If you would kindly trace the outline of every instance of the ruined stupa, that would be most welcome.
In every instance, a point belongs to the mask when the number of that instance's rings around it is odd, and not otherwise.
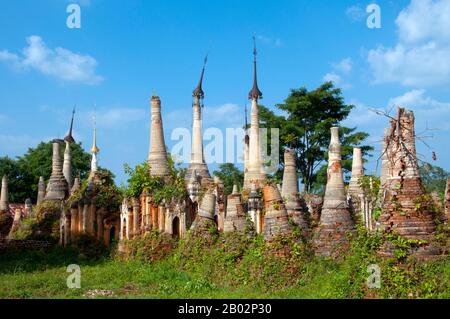
[[[364,174],[363,160],[362,156],[362,152],[361,148],[355,147],[353,150],[352,169],[351,174],[351,178],[349,183],[348,192],[349,207],[353,215],[353,218],[357,221],[359,221],[365,224],[365,216],[363,211],[364,207],[364,192],[360,184],[360,179]]]
[[[52,167],[52,171],[47,187],[46,193],[45,200],[56,200],[60,201],[65,199],[67,197],[69,190],[67,181],[63,174],[60,156],[60,145],[64,142],[61,140],[53,140],[53,146]]]
[[[5,174],[2,179],[1,189],[0,200],[0,211],[9,211],[9,197],[8,182],[8,178]]]
[[[148,158],[148,162],[150,166],[150,171],[151,175],[161,177],[169,175],[169,167],[167,154],[165,142],[163,129],[163,125],[161,113],[161,99],[157,96],[151,96],[151,134],[150,138],[151,144]]]
[[[38,188],[37,205],[38,205],[45,199],[46,193],[46,185],[43,176],[40,176],[38,184]]]
[[[415,140],[414,117],[413,112],[399,107],[396,118],[391,120],[391,125],[390,134],[387,141],[387,154],[390,168],[389,175],[386,181],[386,188],[380,221],[383,230],[388,233],[394,233],[408,239],[414,239],[423,240],[428,242],[434,240],[435,225],[434,220],[435,216],[431,208],[432,203],[431,198],[427,196],[420,177],[419,172],[416,154]],[[419,248],[415,253],[419,255],[437,254],[436,248],[429,246]],[[384,252],[390,255],[391,251],[388,249]]]
[[[223,231],[226,232],[240,231],[244,231],[246,226],[246,215],[245,213],[241,194],[238,193],[237,185],[234,185],[232,194],[227,197],[227,205],[226,214],[224,222],[224,226]]]
[[[13,221],[13,217],[10,213],[9,201],[8,184],[8,180],[5,175],[2,180],[0,199],[0,238],[8,237]]]
[[[263,194],[265,210],[264,223],[263,235],[265,240],[269,241],[275,237],[279,235],[285,234],[291,231],[292,227],[289,223],[288,213],[285,206],[279,190],[275,185],[266,185],[263,189]]]
[[[299,226],[302,231],[307,232],[309,227],[306,204],[299,194],[298,180],[295,155],[295,152],[291,150],[286,150],[284,154],[284,167],[282,187],[281,194],[283,199],[289,216],[295,224]]]
[[[216,197],[211,191],[207,191],[204,195],[198,208],[198,211],[194,221],[192,224],[191,229],[192,233],[198,235],[206,235],[210,234],[211,226],[212,228],[215,224],[214,218],[216,206]]]
[[[321,213],[319,225],[314,236],[314,245],[316,249],[316,254],[324,256],[333,256],[337,253],[339,249],[344,248],[348,242],[347,233],[353,230],[354,226],[348,206],[346,198],[341,161],[341,145],[339,139],[339,127],[331,127],[331,139],[329,149],[329,154],[327,176],[327,183],[325,193],[324,201]]]

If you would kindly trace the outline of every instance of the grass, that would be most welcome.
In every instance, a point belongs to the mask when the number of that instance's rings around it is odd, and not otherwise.
[[[129,245],[133,248],[128,259],[124,260],[108,253],[99,253],[99,249],[91,249],[95,256],[84,250],[55,248],[49,251],[11,251],[0,253],[0,298],[87,298],[88,291],[107,290],[113,293],[113,298],[283,298],[450,298],[450,260],[448,256],[440,260],[426,263],[417,263],[413,260],[405,261],[382,260],[374,253],[381,243],[379,239],[360,232],[357,238],[353,240],[351,250],[338,261],[314,257],[307,245],[293,237],[283,237],[270,244],[265,243],[260,237],[251,238],[243,234],[223,235],[193,238],[176,243],[169,238],[155,233],[143,240],[137,240]],[[367,265],[377,263],[381,269],[381,289],[367,289]],[[66,283],[69,274],[66,270],[69,264],[78,264],[81,268],[81,289],[68,289]],[[159,254],[163,246],[165,254]]]

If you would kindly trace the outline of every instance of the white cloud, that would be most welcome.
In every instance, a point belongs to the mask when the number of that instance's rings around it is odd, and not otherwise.
[[[339,85],[340,84],[342,79],[341,78],[339,75],[333,72],[331,72],[324,75],[323,80],[327,82],[329,81],[333,82],[337,85]]]
[[[53,77],[63,81],[83,83],[91,85],[100,83],[104,78],[96,74],[97,61],[92,57],[88,55],[83,55],[76,53],[64,48],[58,47],[52,49],[47,46],[41,37],[37,36],[31,36],[26,38],[28,45],[22,51],[22,56],[9,52],[6,50],[0,51],[0,62],[4,62],[10,65],[15,69],[20,70],[27,70],[32,69],[40,72],[45,75]]]
[[[369,51],[367,58],[373,73],[375,83],[397,82],[405,86],[414,86],[419,87],[450,84],[450,2],[446,0],[412,0],[408,7],[401,11],[396,21],[399,37],[398,43],[393,47],[385,47],[381,45]]]
[[[8,116],[0,114],[0,123],[5,123],[11,120],[10,119]]]
[[[401,41],[405,43],[414,43],[431,40],[449,42],[450,40],[450,2],[447,0],[439,0],[435,1],[429,0],[413,0],[409,6],[398,15],[396,22],[399,29],[399,36]]]
[[[445,114],[450,113],[450,102],[444,102],[438,101],[426,95],[426,91],[422,89],[420,90],[411,90],[400,96],[396,97],[390,99],[388,105],[390,107],[397,106],[408,107],[423,113],[435,116],[442,116]],[[447,118],[444,119],[447,120]]]
[[[225,128],[241,128],[244,124],[244,106],[232,103],[226,103],[218,106],[205,106],[203,110],[203,129],[216,127],[220,129]],[[191,115],[186,119],[186,109],[177,109],[168,113],[165,117],[163,113],[163,120],[167,129],[172,129],[182,127],[186,128],[190,130],[192,124]],[[248,106],[248,112],[250,112],[250,106]]]
[[[263,35],[258,35],[257,38],[258,40],[267,45],[278,47],[282,46],[283,43],[282,43],[281,39],[278,38],[274,38]]]
[[[86,7],[91,5],[92,1],[90,0],[67,0],[65,1],[69,4],[76,3],[80,5],[81,6],[86,6]]]
[[[244,107],[236,104],[230,103],[225,103],[225,104],[218,106],[213,107],[207,106],[204,109],[204,116],[203,116],[205,124],[211,126],[218,125],[227,127],[232,128],[242,127],[244,124]]]
[[[144,109],[134,108],[103,108],[95,111],[83,112],[78,113],[79,121],[82,123],[86,123],[87,125],[91,125],[95,115],[97,127],[109,129],[121,127],[125,127],[131,123],[142,121],[147,122],[150,116]]]
[[[30,147],[37,145],[41,140],[31,136],[27,135],[12,135],[0,134],[0,154],[8,154],[9,156],[13,156],[21,154],[25,152]]]
[[[422,89],[419,90],[412,90],[407,92],[402,95],[390,99],[388,103],[389,108],[397,107],[398,106],[413,110],[417,120],[423,123],[426,122],[429,128],[444,130],[450,130],[450,123],[447,121],[450,117],[450,102],[441,102],[426,95],[426,91]]]
[[[346,10],[346,14],[349,19],[354,22],[360,21],[363,20],[366,15],[366,14],[363,8],[358,4],[359,5],[354,5],[347,8]]]
[[[353,64],[351,58],[345,58],[340,61],[336,63],[331,63],[331,68],[332,66],[333,71],[329,72],[323,76],[322,80],[326,82],[333,82],[335,85],[347,90],[353,86],[344,79],[344,78],[350,74],[352,70]]]
[[[351,59],[352,58],[346,58],[337,63],[333,63],[332,65],[334,69],[345,74],[349,74],[352,70],[353,63]]]

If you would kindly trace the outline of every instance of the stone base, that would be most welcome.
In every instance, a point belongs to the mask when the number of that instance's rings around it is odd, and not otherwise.
[[[237,216],[228,216],[225,218],[223,231],[226,232],[243,231],[245,230],[247,221],[245,216],[235,215]]]
[[[194,171],[195,169],[197,176],[201,177],[201,181],[200,181],[203,186],[204,182],[208,182],[212,180],[207,166],[206,163],[190,163],[188,169],[186,173],[185,179],[188,180],[191,178]]]
[[[321,220],[317,229],[314,235],[313,244],[317,255],[324,256],[331,256],[335,257],[339,255],[342,250],[348,249],[349,241],[347,237],[348,233],[354,232],[354,225],[349,212],[347,208],[336,208],[332,209],[328,208],[324,208],[322,211]]]
[[[288,233],[288,232],[292,231],[292,227],[289,223],[288,215],[286,211],[280,210],[276,210],[266,213],[264,219],[264,228],[263,233],[265,241],[268,241],[275,237],[279,235]]]
[[[250,190],[252,184],[255,184],[257,188],[262,188],[266,183],[266,175],[263,173],[257,173],[247,172],[244,177],[244,189]]]
[[[437,245],[432,243],[419,247],[410,248],[407,252],[408,258],[413,258],[420,261],[427,261],[432,259],[436,259],[442,257],[447,257],[449,252],[448,248]],[[396,249],[393,244],[389,242],[385,242],[378,252],[378,255],[384,258],[398,258],[395,254]]]
[[[435,228],[434,215],[430,208],[432,202],[426,198],[424,198],[425,192],[423,188],[419,176],[414,178],[396,179],[388,179],[389,188],[386,192],[385,199],[383,205],[383,212],[379,219],[383,230],[387,232],[393,232],[408,239],[417,239],[431,241],[434,237]]]

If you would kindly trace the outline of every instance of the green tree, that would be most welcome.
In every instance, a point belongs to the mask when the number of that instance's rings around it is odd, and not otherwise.
[[[232,193],[233,186],[236,184],[239,187],[243,187],[244,177],[243,172],[238,169],[234,164],[230,163],[225,163],[220,165],[218,170],[213,172],[213,175],[220,178],[224,185],[224,191],[226,196]]]
[[[28,179],[27,172],[22,172],[19,167],[17,161],[6,156],[0,158],[0,179],[5,175],[8,177],[9,201],[15,203],[23,203],[27,196],[27,189],[26,180]]]
[[[37,192],[39,177],[42,175],[47,182],[51,174],[52,160],[52,142],[41,142],[37,147],[29,149],[25,155],[19,157],[15,160],[3,157],[0,161],[0,173],[9,175],[10,195],[10,202],[22,203],[28,198],[34,200],[37,196]],[[81,143],[71,143],[72,159],[73,175],[81,177],[81,180],[85,179],[90,170],[90,165],[91,155],[83,150]],[[61,159],[63,159],[64,147],[61,147]]]
[[[450,173],[446,171],[442,168],[437,166],[434,166],[428,163],[424,163],[419,167],[419,171],[424,187],[428,193],[437,192],[443,199],[445,190],[448,177],[450,177]]]
[[[320,192],[326,182],[326,164],[328,147],[330,140],[330,128],[334,126],[340,126],[340,137],[342,145],[342,163],[345,174],[351,171],[351,164],[352,148],[357,146],[362,148],[363,156],[368,156],[373,147],[361,145],[368,136],[366,132],[357,132],[355,128],[342,127],[340,123],[348,117],[355,105],[345,104],[340,88],[335,88],[332,82],[326,82],[317,89],[309,91],[305,88],[293,89],[283,103],[275,105],[279,110],[283,111],[284,115],[278,115],[264,106],[260,106],[261,127],[274,128],[280,128],[280,169],[277,175],[280,175],[284,160],[283,155],[285,148],[293,149],[297,155],[297,168],[306,192]]]

